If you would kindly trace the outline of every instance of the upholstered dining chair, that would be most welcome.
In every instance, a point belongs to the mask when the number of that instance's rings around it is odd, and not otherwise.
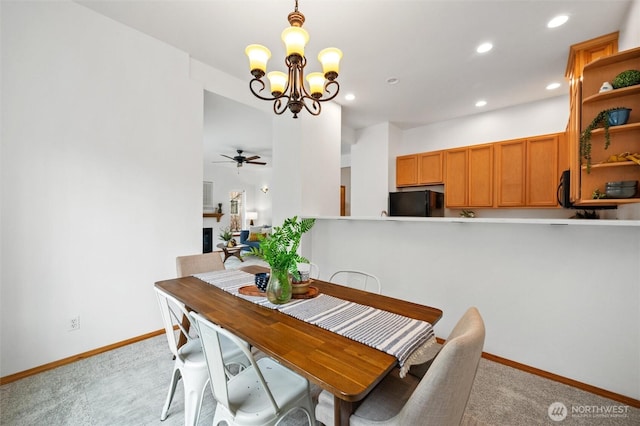
[[[358,289],[373,292],[380,294],[381,292],[381,284],[379,279],[374,275],[367,272],[356,270],[340,270],[333,273],[330,278],[329,281],[336,284],[339,284]]]
[[[184,400],[185,414],[184,425],[197,425],[203,396],[206,389],[209,378],[205,360],[199,339],[194,326],[187,330],[184,318],[189,319],[188,312],[184,305],[172,296],[158,288],[155,288],[170,350],[175,359],[169,390],[161,415],[161,422],[167,418],[170,406],[179,380],[182,379],[184,387]],[[239,371],[248,364],[243,352],[230,343],[222,344],[228,373],[228,367],[235,365]],[[179,337],[183,337],[184,344],[179,345]]]
[[[190,315],[199,332],[200,339],[208,368],[212,390],[217,403],[213,425],[224,423],[228,425],[275,425],[288,414],[296,410],[303,410],[306,414],[310,426],[315,426],[314,410],[308,380],[268,357],[263,357],[256,361],[251,352],[236,336],[197,313],[191,311]],[[221,349],[221,341],[223,337],[235,343],[252,364],[229,379],[224,372],[224,355]]]
[[[224,270],[225,267],[219,252],[213,252],[209,253],[191,255],[181,256],[176,258],[176,266],[178,277],[188,276],[190,275],[207,272],[218,270]]]
[[[428,426],[452,426],[460,424],[467,404],[478,366],[484,343],[485,329],[483,321],[477,309],[473,307],[468,309],[453,329],[444,345],[421,380],[409,373],[403,380],[399,377],[397,369],[388,375],[363,401],[349,419],[349,425],[354,426],[372,425],[385,426],[423,425]],[[326,425],[333,425],[333,396],[324,390],[320,395],[316,409],[316,418]]]

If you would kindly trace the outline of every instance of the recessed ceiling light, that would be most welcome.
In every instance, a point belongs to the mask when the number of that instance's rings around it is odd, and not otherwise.
[[[353,93],[349,93],[344,96],[344,99],[348,101],[353,101],[355,99],[355,95]]]
[[[556,82],[555,82],[547,85],[546,88],[548,90],[554,90],[560,87],[561,85],[560,83]]]
[[[483,107],[487,105],[487,101],[485,100],[480,100],[475,103],[476,108],[477,107]]]
[[[485,53],[491,50],[493,47],[492,43],[486,42],[479,45],[476,50],[479,53]]]
[[[397,84],[399,81],[399,79],[395,77],[388,77],[386,81],[388,84],[393,85]]]
[[[569,17],[566,15],[558,15],[550,20],[547,24],[548,29],[549,28],[555,28],[560,26],[564,24],[568,21]]]

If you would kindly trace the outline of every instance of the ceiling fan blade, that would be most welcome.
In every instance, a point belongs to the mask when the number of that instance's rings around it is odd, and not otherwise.
[[[249,161],[245,161],[245,163],[252,164],[265,165],[268,163],[264,162]]]
[[[234,158],[223,154],[220,155],[227,158],[229,158],[231,160],[236,161]]]
[[[244,160],[247,161],[252,161],[260,158],[261,157],[256,155],[254,156],[248,157]]]

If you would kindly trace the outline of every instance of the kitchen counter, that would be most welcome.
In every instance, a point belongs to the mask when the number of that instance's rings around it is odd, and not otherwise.
[[[455,223],[470,224],[474,223],[497,224],[523,224],[546,225],[594,226],[617,226],[640,227],[640,220],[617,220],[595,219],[542,219],[520,218],[473,218],[451,217],[394,217],[384,216],[378,217],[374,216],[368,217],[340,216],[324,216],[320,217],[314,217],[318,220],[337,220],[360,221],[376,221],[423,222],[448,223]]]

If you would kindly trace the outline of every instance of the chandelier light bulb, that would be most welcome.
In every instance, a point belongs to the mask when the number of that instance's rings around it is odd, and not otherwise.
[[[322,65],[324,74],[329,80],[333,80],[338,77],[339,69],[339,63],[342,57],[342,51],[339,49],[331,47],[322,50],[318,55],[318,59]]]
[[[319,98],[323,95],[325,78],[322,72],[315,72],[309,74],[306,78],[309,84],[311,96],[315,98]]]
[[[300,57],[304,57],[304,49],[309,40],[309,36],[306,30],[300,27],[291,26],[287,28],[283,31],[281,36],[284,43],[286,47],[286,54],[288,58],[292,55],[299,55]]]
[[[267,77],[270,82],[271,92],[273,96],[278,96],[284,93],[287,82],[287,76],[285,73],[278,71],[273,71],[268,73]]]
[[[246,55],[249,57],[251,74],[257,77],[262,77],[266,73],[267,63],[271,56],[271,53],[269,49],[261,45],[256,44],[248,45],[245,51]]]

